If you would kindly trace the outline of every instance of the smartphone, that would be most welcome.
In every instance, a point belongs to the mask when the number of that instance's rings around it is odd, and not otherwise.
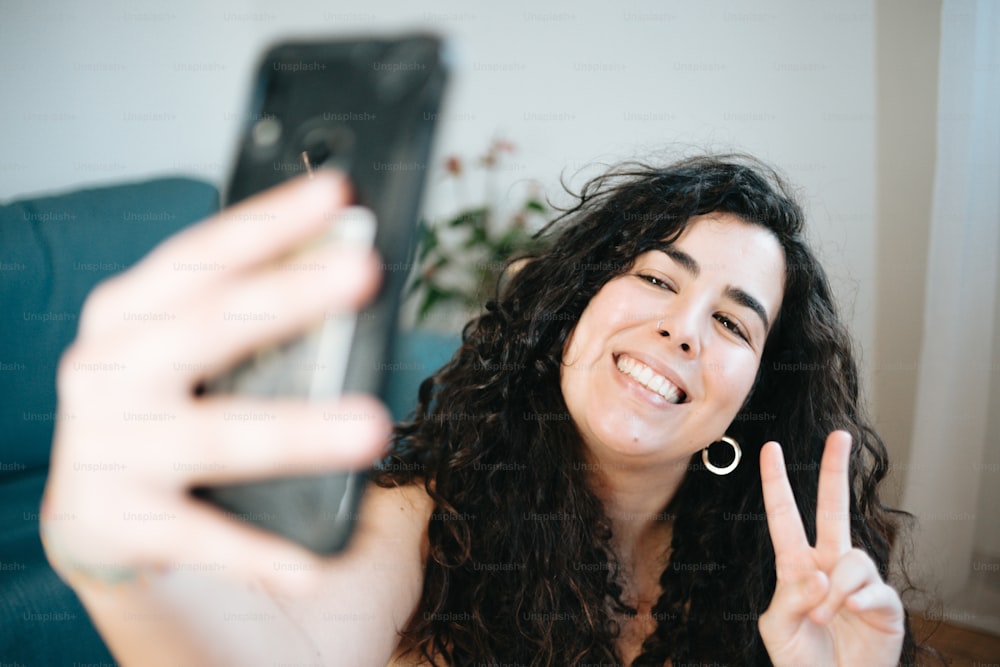
[[[348,209],[347,216],[374,217],[374,224],[333,224],[332,235],[346,229],[352,243],[373,243],[387,266],[396,268],[409,266],[435,125],[446,82],[443,41],[433,35],[415,34],[394,37],[284,43],[271,47],[262,60],[225,201],[230,205],[287,179],[315,169],[337,168],[350,176],[358,208]],[[256,354],[222,376],[206,382],[205,392],[326,398],[345,392],[362,392],[384,397],[391,350],[407,271],[386,271],[378,297],[357,314],[329,317],[304,336]],[[195,496],[217,505],[232,516],[284,536],[320,554],[336,553],[348,543],[367,476],[363,471],[269,479],[193,490]],[[365,238],[364,230],[372,230],[375,238]]]

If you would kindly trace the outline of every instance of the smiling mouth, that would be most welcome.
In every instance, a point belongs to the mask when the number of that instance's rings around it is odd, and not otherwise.
[[[648,366],[628,356],[620,355],[615,362],[619,371],[628,376],[649,390],[659,395],[672,404],[677,404],[685,402],[687,398],[686,394],[669,380],[656,372]]]

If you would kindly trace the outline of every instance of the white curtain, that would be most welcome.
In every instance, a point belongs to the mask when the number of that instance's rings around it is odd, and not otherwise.
[[[1000,435],[995,431],[1000,419],[991,416],[1000,404],[1000,362],[997,259],[1000,254],[1000,3],[995,0],[943,0],[937,134],[937,158],[929,248],[922,350],[920,360],[912,450],[904,488],[903,507],[917,515],[914,573],[918,581],[945,601],[945,614],[979,567],[972,554],[1000,549],[1000,455]]]

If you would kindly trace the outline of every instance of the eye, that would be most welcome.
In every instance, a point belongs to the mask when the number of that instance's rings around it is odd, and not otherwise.
[[[749,343],[749,339],[748,337],[742,328],[737,322],[722,314],[714,315],[715,319],[721,323],[723,327],[724,327],[745,341]]]
[[[636,276],[654,286],[668,290],[675,293],[677,291],[673,283],[659,277],[646,273],[635,273]]]

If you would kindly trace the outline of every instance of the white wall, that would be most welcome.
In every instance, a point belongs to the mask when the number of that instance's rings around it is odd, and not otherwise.
[[[990,389],[989,416],[986,428],[986,443],[983,449],[983,462],[972,464],[973,472],[979,479],[978,505],[976,515],[976,537],[975,548],[977,556],[987,556],[995,560],[1000,559],[1000,485],[1000,416],[1000,364],[994,361],[992,368],[992,380]],[[1000,361],[1000,335],[993,339],[992,359]],[[995,310],[993,332],[1000,332],[1000,301]],[[1000,295],[1000,284],[998,284],[995,294]]]
[[[649,156],[678,142],[688,149],[745,149],[781,167],[802,190],[816,238],[864,350],[873,350],[875,57],[873,0],[765,0],[751,4],[737,0],[582,2],[532,2],[371,0],[365,3],[307,0],[276,2],[158,2],[114,0],[86,5],[49,0],[16,3],[0,0],[0,148],[0,198],[180,171],[224,182],[256,56],[265,45],[279,37],[427,27],[452,37],[457,60],[437,153],[475,155],[498,133],[518,144],[507,183],[536,178],[555,194],[561,169],[569,175],[594,162]],[[431,212],[451,206],[441,189],[430,193]]]

